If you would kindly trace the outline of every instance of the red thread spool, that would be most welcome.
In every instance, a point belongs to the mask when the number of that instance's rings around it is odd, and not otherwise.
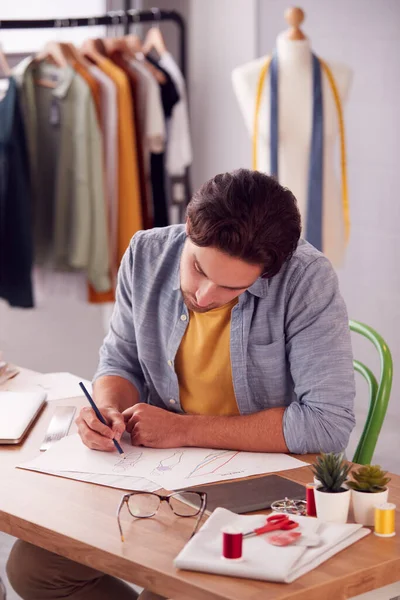
[[[224,559],[235,560],[240,560],[242,557],[242,549],[243,533],[238,531],[232,527],[227,527],[222,530],[223,539],[222,550],[222,556]]]
[[[306,485],[306,512],[307,516],[313,517],[317,516],[314,491],[318,486],[318,485],[314,483],[310,483]]]

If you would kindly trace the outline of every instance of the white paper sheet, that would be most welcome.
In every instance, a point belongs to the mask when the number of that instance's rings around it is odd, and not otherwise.
[[[166,489],[172,490],[211,482],[245,477],[250,475],[275,472],[302,467],[308,464],[289,456],[282,454],[255,453],[199,448],[156,449],[132,446],[127,436],[120,442],[126,454],[122,459],[116,452],[110,453],[92,451],[84,445],[77,433],[61,440],[55,444],[44,454],[29,462],[20,465],[20,468],[49,471],[70,471],[97,474],[118,475],[148,478]]]
[[[140,477],[136,477],[113,475],[106,475],[63,471],[65,472],[48,471],[40,470],[40,472],[75,480],[92,483],[99,485],[131,491],[141,491],[154,492],[161,488],[155,483]]]
[[[82,396],[82,391],[79,386],[79,382],[83,381],[89,392],[92,393],[92,385],[90,381],[82,379],[77,376],[67,372],[42,374],[37,372],[25,369],[20,369],[20,372],[13,378],[0,385],[0,391],[31,392],[45,392],[47,395],[47,401]]]
[[[290,515],[292,519],[299,523],[299,532],[306,536],[318,533],[322,541],[318,547],[308,548],[294,544],[286,547],[279,547],[266,543],[267,535],[261,535],[243,540],[243,561],[230,561],[222,559],[222,540],[221,527],[232,526],[239,531],[248,531],[265,524],[265,515],[249,516],[238,515],[222,508],[217,508],[200,530],[186,545],[176,558],[174,564],[177,568],[277,582],[290,583],[311,570],[338,552],[369,534],[370,530],[356,524],[333,524],[310,518]]]

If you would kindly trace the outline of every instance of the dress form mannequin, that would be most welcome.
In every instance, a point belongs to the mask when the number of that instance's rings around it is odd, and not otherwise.
[[[278,147],[279,181],[293,192],[297,199],[302,218],[304,232],[306,228],[307,216],[307,197],[311,142],[313,99],[312,70],[312,48],[309,40],[298,27],[304,18],[303,10],[296,8],[287,10],[284,17],[292,27],[278,36],[276,46],[279,69],[278,89],[279,117],[279,143]],[[337,140],[339,129],[338,115],[331,88],[325,74],[322,78],[324,129],[323,190],[323,222],[322,227],[324,252],[335,266],[340,266],[343,260],[345,245],[345,235],[342,206],[341,185],[336,173],[338,160]],[[233,85],[249,134],[253,135],[256,95],[260,71],[267,58],[263,57],[234,69],[232,76]],[[258,162],[257,167],[260,171],[269,172],[270,163],[270,81],[268,75],[262,92],[258,129]],[[347,97],[352,78],[352,71],[345,65],[329,63],[343,105]]]

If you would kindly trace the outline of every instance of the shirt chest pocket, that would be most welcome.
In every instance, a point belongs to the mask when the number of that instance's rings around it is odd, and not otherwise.
[[[248,360],[247,365],[249,386],[254,400],[261,408],[266,408],[285,405],[290,402],[291,392],[289,367],[287,362],[285,346],[285,337],[282,338],[270,344],[265,345],[261,344],[248,344]]]

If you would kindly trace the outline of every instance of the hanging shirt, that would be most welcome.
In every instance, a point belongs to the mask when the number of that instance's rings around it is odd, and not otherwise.
[[[133,60],[129,62],[131,66],[139,76],[141,85],[139,89],[139,117],[143,123],[143,135],[144,139],[145,155],[151,152],[156,153],[163,152],[165,148],[166,136],[165,121],[161,97],[160,86],[154,77],[142,63],[140,60]]]
[[[96,293],[93,288],[89,288],[89,302],[96,303],[112,302],[115,298],[114,291],[118,266],[118,148],[117,125],[118,121],[117,98],[117,89],[113,81],[95,65],[90,65],[88,69],[93,78],[98,82],[100,91],[100,114],[104,145],[105,175],[110,255],[111,278],[113,283],[112,291],[102,294]]]
[[[33,298],[31,272],[33,260],[32,231],[32,212],[29,179],[29,169],[25,133],[16,84],[13,78],[10,78],[8,88],[4,97],[0,99],[0,297],[6,299],[11,306],[23,308],[33,308]]]
[[[142,229],[142,217],[140,201],[140,192],[137,153],[136,140],[131,93],[128,79],[124,72],[108,59],[102,56],[97,65],[104,73],[112,79],[117,88],[118,112],[118,177],[119,181],[118,200],[118,263],[119,263],[135,232]]]
[[[108,237],[103,178],[101,174],[103,169],[103,141],[91,92],[86,82],[69,66],[61,69],[50,64],[34,62],[29,58],[21,62],[13,71],[19,87],[28,142],[34,209],[35,257],[41,264],[53,265],[62,270],[67,269],[85,270],[89,280],[97,291],[110,290]],[[36,78],[55,81],[54,89],[36,84]]]
[[[153,196],[154,226],[159,227],[167,226],[169,224],[168,205],[168,188],[166,180],[165,159],[164,153],[151,153],[151,177]],[[167,132],[169,121],[174,107],[179,100],[179,95],[176,87],[171,77],[155,60],[150,57],[146,57],[148,61],[161,71],[165,77],[165,82],[160,84],[161,97]]]
[[[189,323],[178,350],[175,360],[175,369],[178,377],[180,398],[182,410],[187,413],[192,414],[231,416],[240,414],[237,405],[233,385],[230,352],[230,341],[231,311],[237,303],[236,299],[223,306],[204,313],[189,312]]]
[[[151,228],[152,224],[149,216],[146,179],[142,140],[142,124],[140,120],[138,102],[139,93],[138,89],[139,85],[139,80],[136,74],[130,66],[130,62],[126,61],[120,51],[114,51],[108,56],[118,67],[122,69],[127,76],[129,81],[131,93],[133,113],[133,118],[135,126],[136,145],[140,191],[141,208],[142,212],[142,225],[143,229]]]
[[[192,162],[192,150],[189,121],[187,97],[185,80],[178,66],[170,53],[166,52],[160,57],[159,64],[163,69],[169,73],[177,88],[180,98],[174,107],[172,113],[169,126],[166,164],[167,172],[172,176],[180,176],[184,175],[185,170]]]
[[[91,91],[96,110],[96,114],[103,138],[103,148],[104,154],[103,158],[104,166],[102,173],[104,180],[104,186],[106,207],[108,239],[108,243],[110,255],[110,282],[115,282],[117,266],[112,260],[111,236],[109,214],[109,206],[107,178],[107,172],[105,143],[105,134],[106,128],[102,111],[101,88],[98,81],[87,68],[74,59],[70,64],[75,71],[86,81]],[[101,303],[115,300],[114,289],[114,284],[107,292],[97,292],[89,282],[87,289],[87,293],[89,302],[94,303]]]

